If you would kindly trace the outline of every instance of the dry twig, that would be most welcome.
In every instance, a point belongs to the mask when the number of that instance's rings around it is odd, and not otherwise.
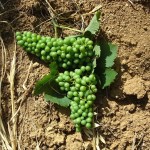
[[[2,84],[6,71],[6,55],[7,57],[6,49],[2,38],[0,35],[1,47],[1,70],[0,74],[1,72],[0,77],[0,138],[2,143],[2,147],[7,150],[12,150],[11,146],[10,146],[9,142],[4,126],[2,119],[2,111],[1,107],[2,99]]]
[[[141,136],[141,137],[136,147],[138,150],[138,148],[141,144],[143,140],[144,136],[143,132]]]
[[[32,68],[33,62],[31,61],[29,66],[27,74],[25,79],[23,83],[23,86],[24,90],[27,90],[26,83],[28,79],[31,68]]]
[[[10,71],[10,72],[11,73],[7,74],[8,80],[10,84],[10,89],[11,105],[12,115],[13,117],[16,111],[15,104],[14,100],[15,102],[14,91],[15,87],[14,86],[14,81],[16,70],[16,46],[15,37],[15,33],[12,26],[11,25],[11,24],[6,21],[0,21],[0,23],[6,24],[7,26],[11,27],[12,30],[14,34],[14,45],[13,58],[11,62]],[[8,135],[10,139],[11,143],[10,145],[8,139],[6,142],[7,137],[7,135],[5,139],[4,137],[3,140],[6,140],[2,143],[4,143],[6,148],[8,149],[6,150],[16,150],[17,148],[17,119],[18,118],[14,117],[11,123],[11,119],[7,124],[8,124],[8,131],[9,135]],[[11,127],[12,124],[12,129]]]
[[[136,132],[133,138],[132,145],[132,146],[131,150],[135,150],[135,145],[137,134]]]
[[[57,34],[57,25],[56,27],[57,22],[56,19],[54,19],[56,15],[56,13],[50,4],[47,0],[44,1],[46,2],[48,6],[48,10],[50,15],[52,18],[52,22],[54,26],[55,33],[55,37],[59,36]]]
[[[16,66],[16,44],[14,41],[15,45],[13,58],[11,63],[10,74],[9,73],[8,77],[10,84],[10,88],[11,100],[12,112],[12,116],[14,116],[16,111],[14,99],[15,99],[14,96],[14,88],[15,90],[14,85],[15,72]],[[17,119],[15,116],[12,120],[13,129],[11,132],[10,127],[10,125],[8,121],[8,125],[11,137],[10,135],[10,137],[12,145],[13,150],[16,150],[17,146]],[[14,34],[14,38],[15,40],[15,36]]]
[[[4,8],[4,7],[2,3],[1,2],[0,0],[0,5],[3,10]]]

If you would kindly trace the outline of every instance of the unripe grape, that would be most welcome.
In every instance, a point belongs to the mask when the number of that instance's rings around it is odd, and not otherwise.
[[[79,100],[79,97],[74,97],[74,101],[76,102],[79,102],[80,98]]]
[[[21,32],[18,31],[14,34],[16,34],[16,36],[22,35]]]
[[[76,91],[74,91],[73,94],[76,98],[78,96],[78,92]]]
[[[64,82],[59,82],[60,87],[61,86],[64,86]]]
[[[72,91],[68,91],[67,96],[68,98],[72,98],[73,96],[73,92]]]
[[[22,36],[21,35],[17,35],[16,38],[18,41],[21,40],[22,40]]]
[[[84,111],[82,114],[83,117],[86,117],[87,115],[88,114]]]
[[[76,121],[77,124],[80,124],[81,120],[81,118],[77,118]]]
[[[86,125],[87,121],[86,123],[86,120],[82,120],[81,123],[82,125]]]
[[[91,128],[92,127],[91,123],[86,123],[85,127],[86,125],[86,128]]]
[[[76,113],[74,114],[76,118],[80,116],[78,115],[80,114]]]
[[[82,65],[81,70],[83,73],[86,69],[86,67],[84,66],[83,67]]]
[[[76,88],[74,87],[72,87],[70,88],[72,92],[76,91]]]
[[[87,114],[89,115],[87,116],[92,118],[93,117],[93,113],[91,112],[90,112]]]
[[[77,93],[79,94],[79,97],[83,97],[84,93],[82,92]]]
[[[69,88],[69,83],[65,83],[64,86],[65,88]]]
[[[81,86],[80,89],[80,91],[84,92],[85,90],[86,92],[86,87],[85,86]]]
[[[91,70],[91,66],[86,66],[86,71],[90,71]]]
[[[83,52],[85,51],[85,47],[84,46],[80,46],[80,51]]]
[[[73,114],[71,114],[70,117],[71,119],[75,119],[75,115]]]
[[[84,105],[83,104],[80,108],[81,110],[85,110],[86,109]]]
[[[22,40],[21,40],[17,42],[18,45],[23,46],[24,45],[24,41]]]
[[[60,88],[63,92],[65,89],[64,87],[60,87]]]
[[[80,105],[84,105],[85,103],[85,101],[84,100],[80,100]]]
[[[86,85],[86,81],[85,80],[81,80],[81,84],[84,85]]]
[[[78,90],[80,88],[80,84],[76,83],[75,82],[75,86]]]
[[[83,111],[81,110],[83,109],[79,109],[78,111],[79,112],[77,113],[81,115]]]
[[[91,101],[87,101],[87,103],[88,105],[92,105],[94,103]]]

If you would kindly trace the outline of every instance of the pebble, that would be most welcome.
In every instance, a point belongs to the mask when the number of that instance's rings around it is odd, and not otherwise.
[[[133,113],[134,112],[136,108],[134,104],[129,105],[127,107],[127,111],[128,109],[129,113]]]
[[[35,68],[39,67],[40,64],[37,62],[36,61],[33,65],[33,68]]]

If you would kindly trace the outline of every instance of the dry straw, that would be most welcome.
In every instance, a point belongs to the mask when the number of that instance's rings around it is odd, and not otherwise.
[[[16,62],[16,49],[15,36],[15,32],[14,35],[14,45],[13,56],[10,67],[10,71],[7,75],[10,86],[10,90],[11,106],[11,114],[13,119],[7,122],[8,126],[4,126],[4,124],[2,116],[2,90],[4,78],[6,81],[6,65],[7,51],[3,40],[1,36],[0,35],[1,49],[1,68],[0,85],[0,138],[2,145],[2,150],[16,150],[17,148],[17,118],[15,117],[13,117],[15,113],[15,106],[14,89],[14,80],[15,76]],[[4,24],[8,26],[13,30],[12,26],[6,21],[0,21],[1,24]],[[8,131],[8,134],[6,134],[6,127]]]

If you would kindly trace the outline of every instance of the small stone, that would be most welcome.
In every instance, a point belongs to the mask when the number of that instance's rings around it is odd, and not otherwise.
[[[117,141],[115,142],[113,142],[113,143],[110,147],[111,150],[113,150],[117,148],[119,144],[119,142]]]
[[[38,132],[34,131],[30,133],[30,137],[33,138],[35,138],[37,134],[37,133]]]
[[[33,65],[33,68],[35,68],[39,67],[39,63],[37,62],[36,61]]]
[[[129,113],[133,113],[134,112],[136,108],[134,104],[129,105],[127,107],[127,111],[128,109]]]
[[[122,123],[121,121],[120,128],[123,132],[124,131],[126,130],[127,124],[124,120]]]
[[[42,150],[47,150],[48,148],[45,144],[43,147],[42,145]]]
[[[55,137],[54,144],[57,145],[63,144],[65,140],[65,134],[56,134]]]
[[[147,26],[143,26],[143,28],[146,32],[148,29],[148,27]]]
[[[123,65],[127,64],[127,60],[123,59],[125,60],[122,60],[121,64],[122,62],[122,66]]]
[[[137,45],[137,42],[133,39],[132,38],[130,42],[131,44],[132,45]]]
[[[109,105],[111,111],[115,112],[118,111],[119,108],[117,103],[114,101],[108,101],[108,105]]]
[[[92,143],[90,142],[85,142],[84,144],[84,148],[87,150],[91,150],[92,148]]]
[[[42,123],[44,123],[48,122],[48,117],[45,115],[42,119]]]

